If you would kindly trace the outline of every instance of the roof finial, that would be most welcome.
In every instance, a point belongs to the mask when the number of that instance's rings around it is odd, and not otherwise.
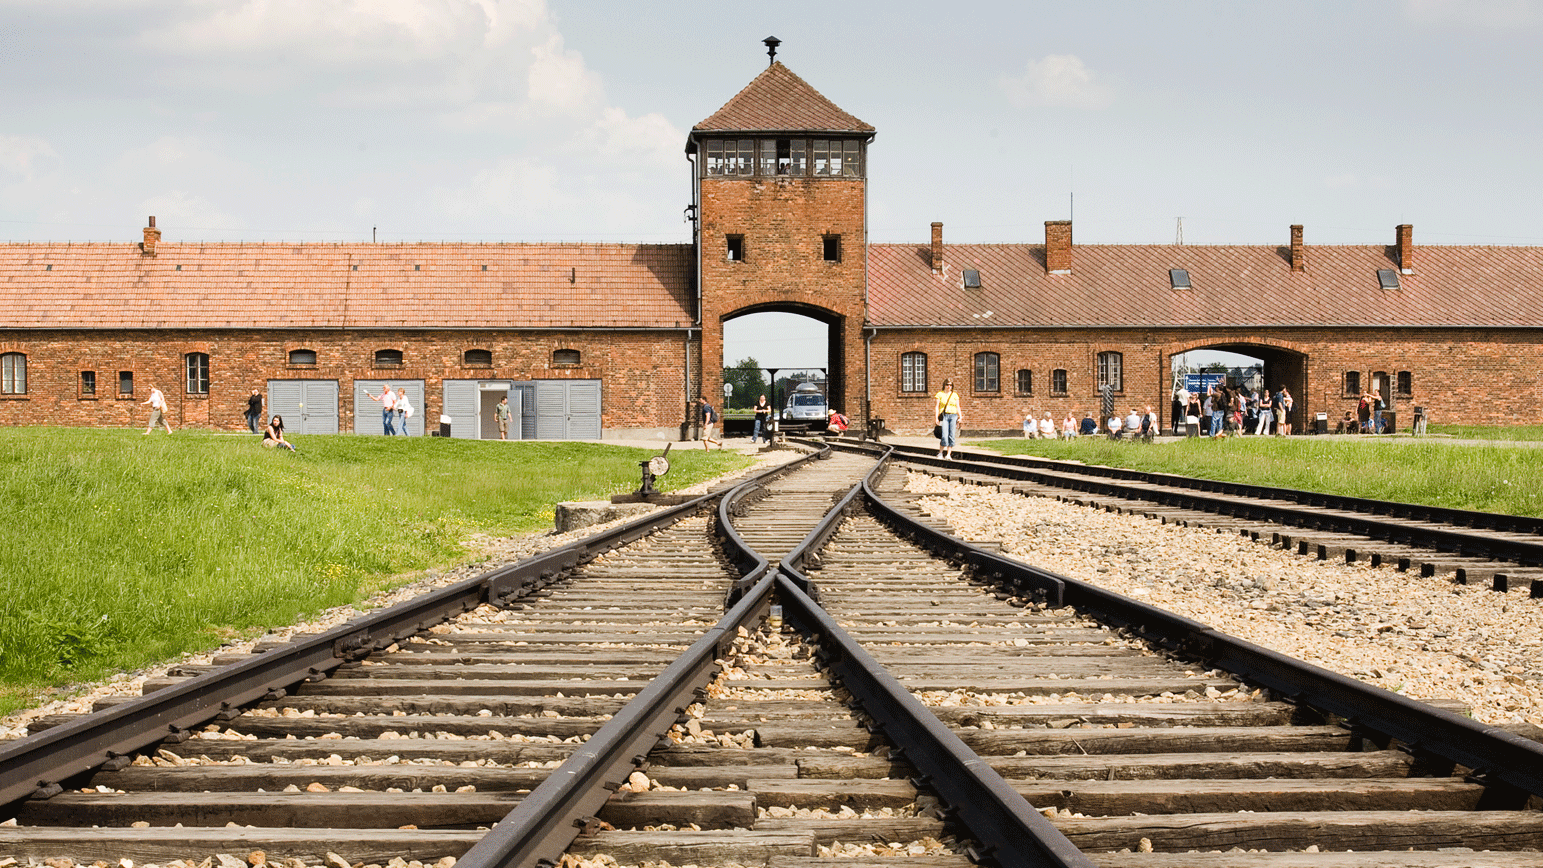
[[[762,41],[768,47],[769,65],[774,64],[776,51],[781,41],[774,36],[770,36]]]

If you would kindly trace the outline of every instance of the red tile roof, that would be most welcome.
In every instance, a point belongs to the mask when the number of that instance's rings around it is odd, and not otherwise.
[[[1378,280],[1378,269],[1398,269],[1394,248],[1381,246],[1307,246],[1305,272],[1292,273],[1286,246],[1075,245],[1071,275],[1046,274],[1044,245],[1021,244],[945,245],[943,275],[931,271],[929,245],[881,244],[869,249],[869,320],[875,326],[981,327],[1260,326],[1410,326],[1543,327],[1543,247],[1417,246],[1413,252],[1414,274],[1398,274],[1399,289],[1382,290]],[[1194,289],[1172,289],[1169,269],[1187,269]],[[961,269],[978,269],[982,288],[962,289]]]
[[[773,63],[713,115],[693,127],[693,132],[746,132],[769,131],[847,133],[873,133],[873,127],[842,110],[781,63]]]
[[[574,328],[672,328],[692,321],[691,275],[694,264],[691,245],[556,244],[161,244],[155,256],[144,256],[135,244],[0,244],[0,284],[7,300],[0,328]]]

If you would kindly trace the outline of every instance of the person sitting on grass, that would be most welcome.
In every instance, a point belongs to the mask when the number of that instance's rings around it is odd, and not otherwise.
[[[268,448],[283,448],[295,453],[295,447],[284,439],[284,424],[281,416],[275,414],[264,432],[262,446]]]

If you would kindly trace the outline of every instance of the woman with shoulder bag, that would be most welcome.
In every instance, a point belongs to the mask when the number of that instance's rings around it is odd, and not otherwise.
[[[958,394],[954,390],[951,380],[945,380],[941,390],[935,396],[937,425],[934,429],[940,441],[938,457],[951,459],[956,442],[960,417],[960,403]]]

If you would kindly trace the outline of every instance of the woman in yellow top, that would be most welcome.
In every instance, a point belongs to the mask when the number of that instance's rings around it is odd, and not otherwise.
[[[960,416],[960,403],[958,394],[954,391],[951,380],[945,380],[941,391],[935,394],[937,422],[941,429],[939,458],[951,458],[956,441]]]

